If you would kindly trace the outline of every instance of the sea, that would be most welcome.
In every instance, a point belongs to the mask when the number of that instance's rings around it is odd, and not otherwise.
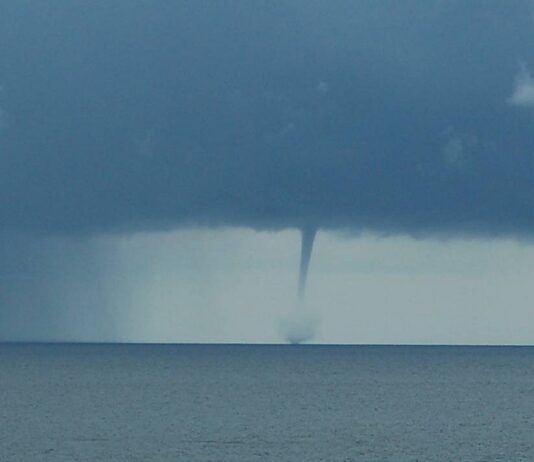
[[[0,344],[0,462],[67,461],[246,461],[534,461],[534,347],[369,346],[299,345],[181,345],[127,344],[11,344]]]

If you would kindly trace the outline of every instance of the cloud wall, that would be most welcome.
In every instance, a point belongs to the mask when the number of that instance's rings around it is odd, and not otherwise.
[[[0,17],[0,77],[6,125],[0,137],[0,225],[4,231],[67,235],[164,229],[187,225],[222,225],[277,229],[289,227],[349,228],[418,235],[430,233],[530,234],[534,223],[534,147],[530,68],[534,64],[531,4],[526,1],[499,2],[411,1],[402,3],[361,1],[305,2],[153,2],[113,0],[109,2],[24,1],[3,5]]]

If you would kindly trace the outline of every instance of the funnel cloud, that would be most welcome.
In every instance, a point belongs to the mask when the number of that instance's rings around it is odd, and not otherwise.
[[[301,254],[298,291],[299,299],[302,302],[304,298],[308,271],[313,248],[313,245],[316,233],[316,229],[312,227],[305,227],[302,231]]]

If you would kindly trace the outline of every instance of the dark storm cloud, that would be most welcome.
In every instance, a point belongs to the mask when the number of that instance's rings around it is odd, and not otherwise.
[[[383,232],[460,232],[529,234],[534,228],[534,93],[529,69],[534,69],[534,32],[530,1],[227,1],[223,2],[113,1],[21,1],[0,4],[0,122],[0,223],[4,231],[62,234],[137,230],[195,224],[277,228],[302,226],[365,228]]]

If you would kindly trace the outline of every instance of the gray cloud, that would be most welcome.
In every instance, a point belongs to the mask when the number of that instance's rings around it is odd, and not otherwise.
[[[513,86],[519,58],[528,66],[534,59],[529,45],[534,30],[527,14],[529,2],[409,2],[405,5],[364,2],[233,2],[217,5],[205,2],[111,2],[81,5],[49,0],[38,5],[22,2],[3,6],[1,24],[0,75],[4,83],[3,106],[10,115],[10,125],[2,137],[0,221],[4,230],[23,230],[35,233],[83,233],[168,228],[189,224],[242,225],[258,228],[300,227],[312,223],[320,227],[368,228],[383,232],[430,233],[434,232],[529,233],[534,222],[532,200],[534,196],[532,116],[506,105],[507,97],[512,104],[528,104],[531,80],[525,68]],[[447,126],[478,141],[467,149],[465,138],[442,139]]]

